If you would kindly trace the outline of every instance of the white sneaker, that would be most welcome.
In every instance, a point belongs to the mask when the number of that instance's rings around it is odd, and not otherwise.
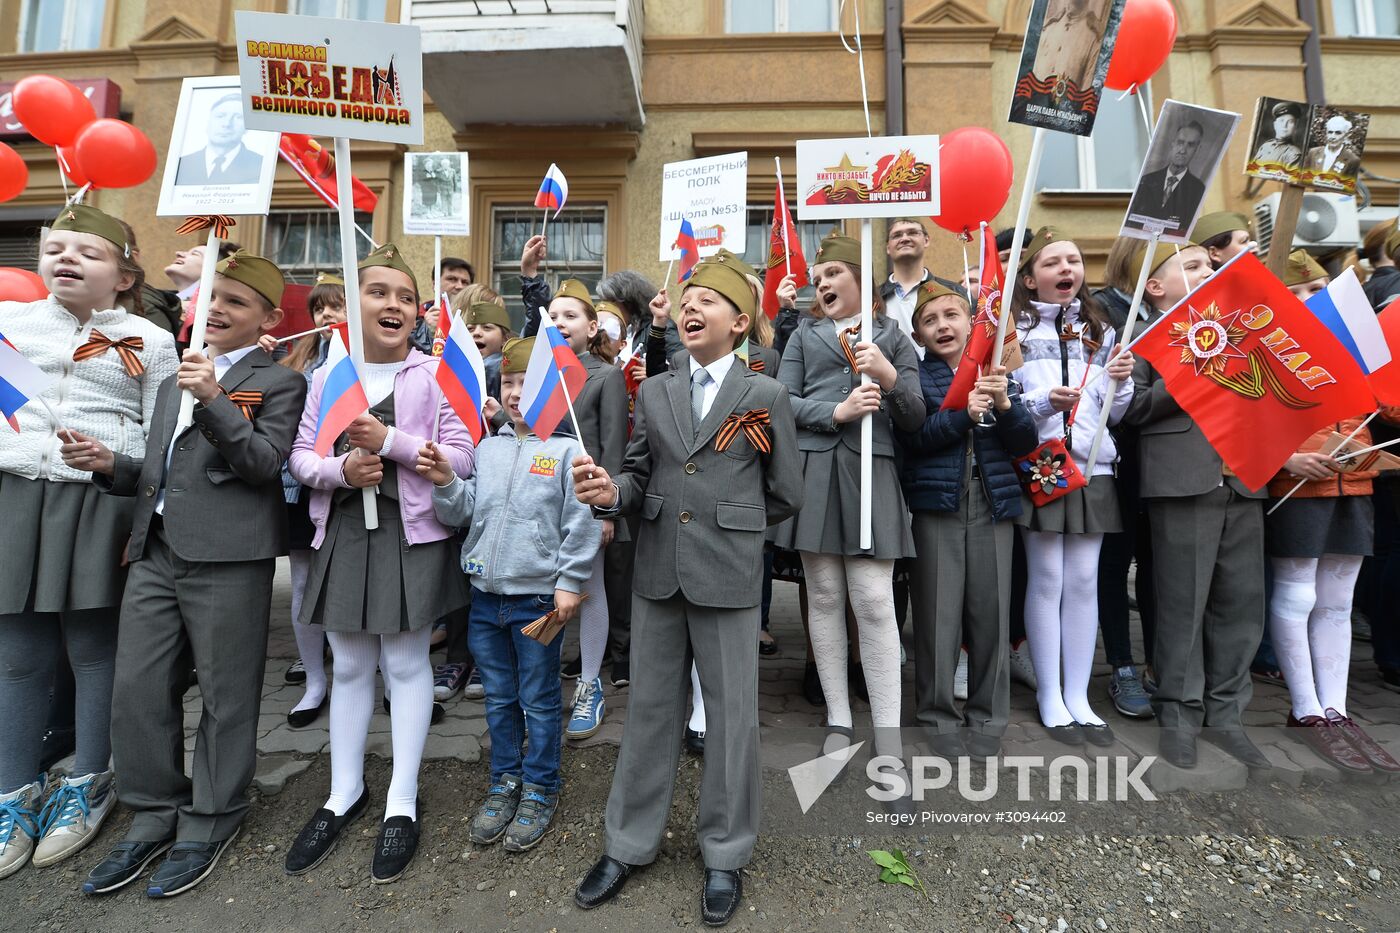
[[[1019,682],[1034,691],[1039,687],[1031,659],[1027,640],[1023,640],[1018,647],[1011,648],[1009,652],[1010,670],[1011,679]]]
[[[955,676],[953,693],[956,700],[966,700],[968,696],[968,656],[965,650],[960,652],[959,659],[955,672]]]
[[[39,780],[0,797],[0,878],[8,877],[18,871],[29,861],[34,849],[34,841],[39,832],[39,813],[44,791],[44,779],[41,775]]]
[[[33,855],[33,866],[40,868],[55,864],[80,850],[96,837],[102,825],[116,803],[116,796],[113,786],[113,771],[65,777],[50,796],[41,815],[41,835]]]

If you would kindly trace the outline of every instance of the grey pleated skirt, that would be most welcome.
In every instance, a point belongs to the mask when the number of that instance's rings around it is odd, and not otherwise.
[[[459,565],[459,546],[454,538],[413,545],[405,545],[398,501],[385,494],[376,495],[380,526],[372,532],[365,529],[359,489],[346,496],[338,496],[328,517],[325,539],[313,555],[300,622],[324,625],[329,632],[361,632],[380,635],[419,630],[468,603],[467,581]]]
[[[824,554],[872,557],[883,561],[915,556],[910,514],[903,497],[894,458],[878,456],[873,457],[872,516],[872,549],[861,550],[859,532],[860,506],[860,454],[841,442],[828,451],[803,451],[804,504],[799,512],[776,527],[768,538],[776,547]]]
[[[1340,496],[1342,497],[1292,498],[1265,520],[1266,553],[1269,557],[1318,559],[1328,554],[1360,556],[1372,556],[1374,541],[1374,511],[1371,496]]]
[[[0,580],[0,615],[27,612],[58,612],[120,606],[126,575],[123,556],[130,536],[135,499],[107,495],[90,483],[59,482],[0,473]]]
[[[1086,487],[1074,490],[1056,500],[1036,508],[1023,492],[1021,515],[1015,519],[1015,523],[1029,531],[1067,534],[1096,533],[1105,534],[1122,532],[1123,526],[1114,476],[1103,474],[1092,478]]]

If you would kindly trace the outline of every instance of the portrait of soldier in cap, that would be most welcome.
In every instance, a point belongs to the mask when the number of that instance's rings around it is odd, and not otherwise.
[[[1307,125],[1304,119],[1306,107],[1296,102],[1262,97],[1256,113],[1255,137],[1251,161],[1256,169],[1248,173],[1257,177],[1290,180],[1303,161],[1302,137]]]

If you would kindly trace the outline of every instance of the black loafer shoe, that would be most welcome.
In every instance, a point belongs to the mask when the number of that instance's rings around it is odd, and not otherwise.
[[[929,729],[927,736],[929,747],[933,755],[941,757],[949,761],[955,761],[968,753],[962,736],[957,731],[951,732],[936,732]]]
[[[1202,733],[1202,737],[1243,763],[1252,771],[1270,770],[1272,765],[1268,758],[1254,745],[1241,729],[1221,730],[1209,729]]]
[[[610,900],[620,892],[633,870],[633,866],[620,862],[604,854],[578,884],[574,897],[575,904],[582,909],[587,910],[592,909]]]
[[[1101,747],[1110,747],[1114,743],[1115,738],[1109,726],[1105,724],[1077,723],[1085,741],[1090,744]]]
[[[376,884],[392,883],[402,876],[416,853],[420,836],[420,823],[406,816],[396,816],[386,819],[381,825],[371,866],[371,881]]]
[[[705,733],[693,730],[687,726],[685,730],[684,744],[687,751],[697,755],[703,755],[705,746]]]
[[[803,696],[809,704],[815,706],[825,706],[825,698],[816,666],[814,662],[807,661],[804,668],[803,685]]]
[[[289,711],[287,715],[287,722],[291,728],[305,728],[318,720],[328,707],[330,697],[326,696],[317,706],[300,710]]]
[[[95,895],[114,892],[137,879],[152,861],[170,849],[174,840],[165,840],[156,842],[138,842],[124,841],[116,845],[101,863],[94,867],[82,887],[83,894]]]
[[[220,857],[238,835],[237,829],[229,837],[221,841],[209,843],[191,842],[175,842],[166,859],[155,871],[148,884],[146,895],[151,898],[169,898],[190,890],[203,881],[217,865]]]
[[[1196,737],[1180,729],[1162,728],[1159,737],[1159,752],[1163,760],[1176,767],[1184,769],[1193,769],[1197,764]]]
[[[1070,746],[1082,746],[1084,739],[1084,732],[1076,722],[1059,726],[1042,726],[1047,733],[1054,741]]]
[[[964,737],[964,744],[969,756],[976,758],[991,758],[999,756],[1001,752],[1002,744],[999,737],[973,731],[968,731]]]
[[[334,849],[339,835],[345,827],[358,818],[367,806],[368,794],[366,786],[358,800],[339,818],[328,808],[319,808],[296,837],[285,859],[284,870],[289,875],[301,875],[319,866]]]
[[[742,883],[739,871],[716,870],[707,868],[702,895],[702,921],[706,926],[719,927],[726,925],[732,918],[737,909],[742,897]]]
[[[778,643],[774,640],[765,641],[760,640],[758,644],[758,648],[760,655],[768,657],[775,656],[779,653]]]

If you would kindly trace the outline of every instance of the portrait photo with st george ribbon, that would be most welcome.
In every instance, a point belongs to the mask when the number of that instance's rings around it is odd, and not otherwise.
[[[1012,122],[1084,136],[1092,132],[1126,0],[1033,0],[1028,18],[1023,47],[1008,119]]]

